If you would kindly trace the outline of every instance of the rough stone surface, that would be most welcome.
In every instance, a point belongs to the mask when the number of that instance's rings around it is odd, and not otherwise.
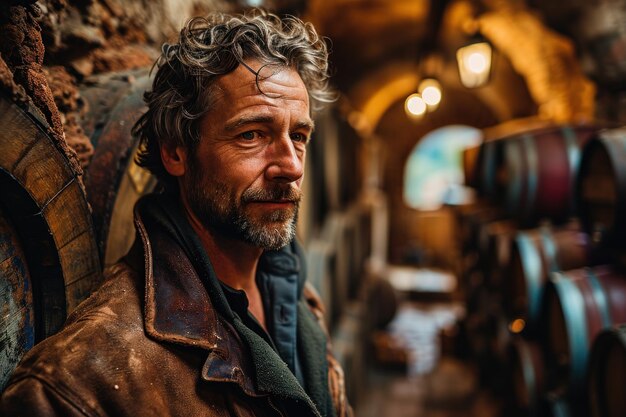
[[[8,94],[14,102],[19,103],[25,103],[29,101],[29,97],[23,87],[15,83],[13,79],[13,74],[0,54],[0,88]]]
[[[94,74],[119,71],[150,66],[157,57],[160,44],[176,33],[185,20],[192,16],[216,10],[232,11],[236,2],[227,0],[125,0],[10,0],[0,5],[0,87],[17,103],[22,103],[28,111],[38,113],[47,123],[49,132],[59,148],[67,155],[71,166],[80,177],[94,150],[89,140],[78,123],[84,110],[77,87],[86,78]]]
[[[23,5],[9,6],[5,5],[0,8],[0,40],[0,53],[12,75],[13,82],[22,87],[35,106],[44,116],[49,126],[49,133],[58,148],[66,155],[73,170],[80,176],[82,172],[74,151],[68,147],[65,139],[60,115],[56,106],[42,67],[45,48],[42,40],[40,27],[36,19],[42,13],[37,5]]]
[[[60,112],[65,134],[65,139],[68,144],[76,153],[82,168],[86,168],[94,151],[93,146],[81,127],[78,122],[85,113],[85,104],[80,95],[79,90],[76,85],[76,79],[71,75],[67,71],[64,67],[59,66],[51,67],[46,70],[46,76],[49,82],[53,95],[55,103]]]
[[[594,116],[595,95],[596,91],[595,86],[582,72],[577,60],[573,42],[545,26],[538,17],[528,10],[503,8],[503,9],[483,14],[479,20],[482,33],[494,44],[496,48],[509,58],[514,69],[525,78],[530,94],[538,106],[539,116],[559,122],[582,121],[592,120]]]
[[[148,48],[144,46],[135,44],[124,44],[123,40],[116,39],[109,43],[113,47],[107,48],[102,48],[94,51],[91,55],[91,61],[93,64],[93,72],[98,73],[111,72],[146,67],[151,65],[157,57],[156,50]]]

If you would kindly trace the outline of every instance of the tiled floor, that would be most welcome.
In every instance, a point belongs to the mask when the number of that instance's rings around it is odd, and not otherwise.
[[[358,405],[356,409],[358,417],[495,417],[501,415],[498,403],[483,390],[479,389],[475,374],[469,365],[455,359],[443,357],[439,362],[434,370],[427,375],[409,376],[399,371],[390,372],[381,369],[371,372],[368,393]]]
[[[459,314],[458,304],[434,304],[410,305],[408,310],[400,309],[395,321],[387,329],[402,337],[406,337],[413,346],[413,365],[405,369],[396,367],[393,369],[374,363],[368,371],[367,388],[355,408],[357,417],[495,417],[501,415],[498,403],[483,389],[479,387],[477,373],[471,363],[443,354],[439,342],[439,329]]]

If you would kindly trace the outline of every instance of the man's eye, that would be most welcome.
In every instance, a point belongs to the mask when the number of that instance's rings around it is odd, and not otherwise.
[[[258,137],[258,133],[255,131],[248,131],[240,134],[241,138],[245,139],[246,140],[253,140],[257,138]]]
[[[290,135],[292,140],[298,142],[305,142],[305,144],[308,140],[308,136],[304,134],[300,133],[293,133]]]

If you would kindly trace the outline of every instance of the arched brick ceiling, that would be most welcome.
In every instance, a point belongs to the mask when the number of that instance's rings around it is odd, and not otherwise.
[[[467,40],[468,22],[481,29],[497,48],[495,67],[490,87],[468,91],[493,110],[494,120],[500,122],[513,118],[531,116],[539,112],[542,116],[558,120],[587,119],[593,116],[593,85],[582,75],[572,42],[545,27],[534,11],[528,11],[525,1],[474,0],[310,0],[306,18],[314,22],[322,34],[329,37],[332,43],[331,61],[335,71],[333,81],[358,111],[365,110],[371,117],[370,123],[375,126],[387,106],[391,106],[401,95],[408,94],[413,77],[408,68],[417,66],[418,58],[434,50],[443,58],[446,73],[438,76],[450,78],[445,83],[457,88],[459,80],[454,80],[455,50]],[[525,41],[524,48],[518,48],[520,30],[510,27],[518,17],[522,17],[533,39]],[[553,71],[559,74],[559,83],[549,76]],[[530,50],[533,62],[524,61]],[[575,100],[574,109],[566,104]],[[542,45],[547,39],[548,47]],[[387,76],[394,73],[397,78]]]

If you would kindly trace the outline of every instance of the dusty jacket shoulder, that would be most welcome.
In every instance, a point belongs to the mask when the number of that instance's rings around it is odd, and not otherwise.
[[[101,416],[134,416],[149,415],[172,416],[249,416],[282,415],[283,408],[269,391],[258,392],[253,377],[258,374],[248,348],[231,323],[218,314],[192,263],[180,246],[158,227],[153,225],[149,233],[140,216],[136,214],[135,223],[140,237],[125,260],[108,269],[102,286],[75,310],[60,333],[43,341],[26,354],[3,393],[0,409],[3,415],[46,416],[64,415]],[[322,346],[315,353],[327,358],[328,378],[332,415],[343,417],[351,412],[344,395],[342,370],[331,355],[330,345]],[[299,415],[320,416],[311,400],[304,394],[293,404]],[[319,324],[323,323],[319,299],[308,287],[303,295]],[[275,369],[272,364],[262,363],[267,368]]]
[[[123,262],[108,270],[102,287],[74,311],[62,332],[47,339],[33,348],[24,358],[3,395],[2,409],[3,415],[28,416],[64,415],[73,416],[206,415],[206,410],[215,410],[215,415],[252,415],[245,412],[236,412],[240,401],[233,401],[231,389],[218,390],[198,384],[199,370],[203,367],[207,354],[174,345],[162,344],[145,336],[141,306],[143,293],[137,274]],[[176,382],[161,376],[176,375]]]

